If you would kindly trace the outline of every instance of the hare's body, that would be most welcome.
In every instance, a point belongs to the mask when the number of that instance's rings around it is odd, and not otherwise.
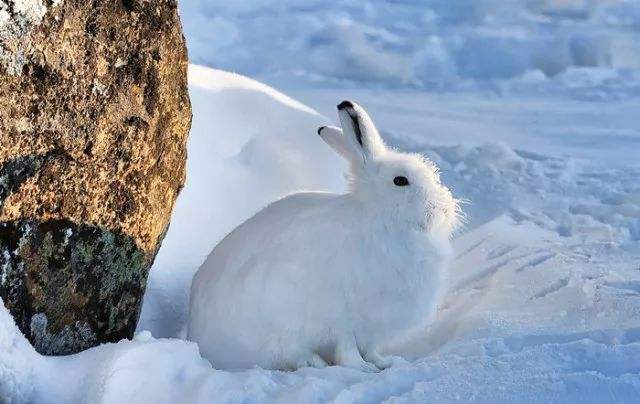
[[[358,105],[345,101],[338,106],[342,129],[324,126],[318,132],[322,139],[350,163],[350,191],[343,195],[320,193],[299,193],[284,198],[270,205],[242,224],[218,244],[198,271],[192,285],[188,337],[199,344],[202,354],[218,368],[245,368],[257,365],[269,368],[294,368],[300,366],[322,366],[330,363],[365,370],[376,370],[390,365],[390,360],[379,356],[380,348],[404,336],[412,329],[426,325],[434,313],[443,287],[451,231],[457,222],[457,205],[448,189],[441,184],[436,167],[421,156],[401,153],[387,148],[366,112]]]
[[[382,345],[416,327],[423,325],[434,312],[443,276],[443,263],[447,249],[430,250],[434,240],[427,240],[427,234],[416,230],[400,231],[380,220],[372,221],[369,212],[359,211],[352,196],[321,193],[301,193],[289,196],[272,204],[234,230],[215,248],[202,267],[211,269],[198,272],[193,284],[189,338],[199,342],[201,351],[215,366],[223,368],[246,368],[257,365],[267,368],[293,368],[304,365],[315,365],[319,358],[327,361],[366,369],[369,365],[363,362],[357,350],[369,361],[376,362],[378,350]],[[354,236],[353,227],[364,230],[365,237]]]

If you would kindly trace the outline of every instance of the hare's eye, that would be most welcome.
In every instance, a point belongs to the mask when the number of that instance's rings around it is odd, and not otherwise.
[[[403,176],[396,176],[393,180],[394,184],[397,186],[408,186],[409,184],[409,182],[407,178]]]

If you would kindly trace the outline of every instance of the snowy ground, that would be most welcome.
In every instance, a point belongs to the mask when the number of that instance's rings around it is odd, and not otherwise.
[[[247,77],[191,65],[189,81],[195,119],[189,142],[188,180],[174,211],[171,227],[153,267],[136,340],[107,344],[66,358],[44,358],[33,351],[0,304],[0,402],[58,403],[63,402],[336,402],[637,402],[640,395],[640,99],[640,4],[635,0],[509,0],[476,0],[375,3],[371,1],[298,2],[185,0],[181,5],[192,60],[244,72],[277,86],[301,103]],[[427,333],[393,351],[406,358],[383,372],[370,374],[337,367],[280,372],[257,369],[240,372],[220,371],[200,357],[196,345],[183,340],[191,276],[217,241],[240,222],[277,197],[301,189],[343,190],[342,163],[316,135],[317,126],[335,121],[335,103],[350,97],[366,107],[391,145],[426,154],[441,167],[443,180],[458,198],[466,199],[467,226],[453,240],[457,257],[452,268],[450,289],[436,322]]]

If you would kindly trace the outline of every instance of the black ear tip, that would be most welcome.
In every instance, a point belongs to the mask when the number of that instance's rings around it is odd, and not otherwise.
[[[318,135],[321,135],[321,131],[325,128],[326,128],[326,126],[322,126],[318,128],[317,131]]]
[[[352,102],[347,100],[343,100],[340,104],[337,105],[338,110],[340,110],[348,108],[354,108],[354,106]]]

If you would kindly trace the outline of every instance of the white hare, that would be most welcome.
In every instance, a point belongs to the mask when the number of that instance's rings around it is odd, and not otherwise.
[[[446,265],[450,250],[449,238],[458,221],[458,207],[449,190],[441,184],[436,166],[419,155],[403,153],[387,148],[372,121],[362,107],[345,100],[337,107],[342,128],[322,127],[317,131],[323,140],[350,163],[350,191],[345,194],[310,192],[293,194],[271,204],[235,229],[216,246],[194,277],[191,292],[188,338],[198,343],[202,354],[217,368],[236,369],[258,366],[274,369],[286,369],[333,364],[369,371],[391,366],[391,359],[380,354],[382,347],[415,329],[427,326],[436,309],[446,276]]]

